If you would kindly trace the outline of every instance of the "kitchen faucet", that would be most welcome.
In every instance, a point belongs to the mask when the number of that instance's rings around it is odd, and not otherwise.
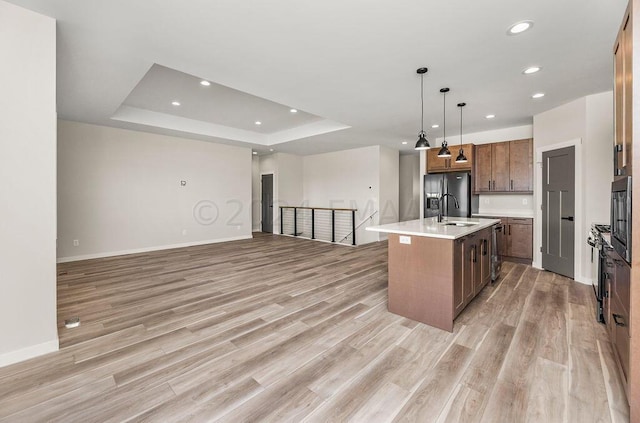
[[[454,204],[457,209],[459,209],[459,204],[457,198],[453,195],[448,193],[444,193],[440,198],[438,208],[438,213],[437,222],[442,222],[443,208],[443,201],[446,196],[451,196],[454,200]]]

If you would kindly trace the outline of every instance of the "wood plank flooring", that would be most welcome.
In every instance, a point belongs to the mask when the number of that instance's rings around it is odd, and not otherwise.
[[[259,233],[249,240],[58,265],[58,314],[61,351],[0,369],[0,422],[460,422],[628,422],[628,408],[604,327],[595,322],[592,287],[521,264],[504,263],[502,280],[486,287],[456,320],[453,334],[387,312],[387,243],[371,244],[354,248]],[[63,321],[77,315],[83,323],[76,329],[64,329]]]

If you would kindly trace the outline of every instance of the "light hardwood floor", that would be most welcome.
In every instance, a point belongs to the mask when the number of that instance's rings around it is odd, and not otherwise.
[[[250,240],[58,265],[58,305],[61,351],[0,369],[0,422],[172,422],[176,421],[269,422],[628,422],[628,409],[604,327],[595,322],[592,288],[522,264],[504,263],[502,280],[486,287],[458,318],[452,334],[388,313],[386,309],[387,263],[386,242],[353,248],[278,236],[258,234]],[[78,315],[83,322],[78,329],[64,329],[63,320]]]

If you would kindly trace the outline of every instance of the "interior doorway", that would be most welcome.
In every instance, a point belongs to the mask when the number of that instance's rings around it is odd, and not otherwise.
[[[569,277],[574,279],[575,248],[575,147],[571,146],[554,150],[543,152],[542,161],[542,268]]]
[[[266,174],[261,176],[261,228],[262,232],[273,233],[273,174]]]

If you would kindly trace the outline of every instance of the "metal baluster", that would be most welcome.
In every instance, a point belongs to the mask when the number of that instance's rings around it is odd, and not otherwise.
[[[297,236],[297,208],[294,207],[294,230],[293,235],[296,236]]]
[[[312,232],[311,239],[315,239],[315,209],[313,209],[311,210],[312,224]]]
[[[355,210],[352,210],[351,215],[352,213],[352,245],[356,246],[356,231],[355,214]]]
[[[283,210],[284,212],[282,205],[280,208],[280,234],[284,234],[284,227],[283,220],[284,222]]]
[[[332,242],[335,242],[335,210],[332,210]]]

